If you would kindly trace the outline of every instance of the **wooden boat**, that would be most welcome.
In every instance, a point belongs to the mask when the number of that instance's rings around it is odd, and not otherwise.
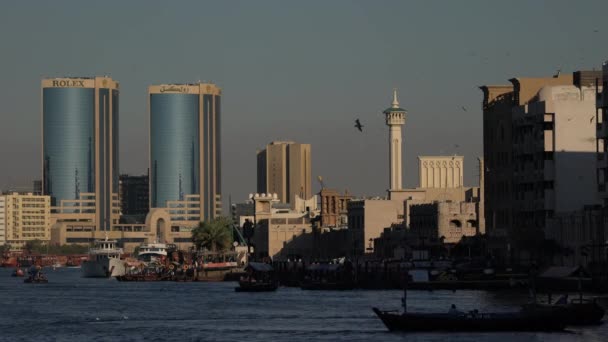
[[[486,332],[495,331],[560,331],[566,328],[566,323],[562,315],[554,312],[538,313],[526,312],[498,313],[462,314],[440,313],[400,313],[393,311],[382,311],[376,308],[372,309],[390,331],[465,331],[469,332],[478,331]]]
[[[234,288],[236,292],[263,292],[276,291],[278,287],[278,283],[276,280],[272,266],[268,264],[255,262],[250,262],[245,268],[246,273],[239,281],[239,287]]]
[[[467,313],[457,311],[454,305],[448,313],[413,313],[407,311],[407,287],[410,276],[406,269],[404,276],[404,294],[402,299],[403,313],[396,311],[382,311],[376,308],[372,309],[390,331],[448,331],[452,332],[461,331],[472,332],[511,331],[560,331],[566,328],[565,315],[554,310],[523,310],[507,313],[478,313],[477,310]]]
[[[12,272],[11,276],[14,277],[23,277],[24,275],[24,271],[22,269],[18,268],[17,268]]]
[[[340,264],[312,264],[307,268],[305,277],[304,278],[300,285],[301,289],[306,290],[351,290],[355,288],[355,285],[349,272],[346,272],[344,265]]]

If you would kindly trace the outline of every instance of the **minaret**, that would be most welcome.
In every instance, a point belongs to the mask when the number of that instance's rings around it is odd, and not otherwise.
[[[405,124],[406,110],[400,107],[397,97],[397,89],[394,89],[392,106],[384,111],[386,119],[386,125],[389,126],[389,160],[390,165],[389,172],[390,180],[389,197],[390,195],[390,191],[402,189],[402,141],[401,126]]]

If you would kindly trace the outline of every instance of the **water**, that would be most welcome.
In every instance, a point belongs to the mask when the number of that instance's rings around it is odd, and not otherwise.
[[[295,288],[283,288],[271,293],[234,293],[235,283],[180,283],[170,282],[124,283],[111,279],[86,279],[80,277],[80,269],[63,269],[47,270],[49,284],[24,284],[23,279],[10,277],[11,269],[0,269],[0,341],[308,341],[402,341],[406,340],[435,341],[475,341],[486,340],[511,342],[515,338],[519,341],[604,341],[608,333],[608,325],[573,329],[565,333],[456,333],[408,333],[390,333],[371,310],[372,305],[384,309],[399,308],[402,292],[394,290],[374,291],[305,291]],[[520,295],[511,293],[491,293],[480,291],[409,291],[408,296],[409,309],[413,311],[447,311],[453,302],[460,310],[507,311],[526,299]]]

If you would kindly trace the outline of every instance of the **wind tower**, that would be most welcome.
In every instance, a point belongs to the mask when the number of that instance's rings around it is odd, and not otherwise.
[[[397,95],[397,89],[394,89],[392,106],[383,111],[386,119],[386,125],[389,126],[389,177],[390,181],[389,196],[390,197],[391,192],[397,190],[402,190],[402,127],[405,123],[406,114],[406,110],[400,107]]]

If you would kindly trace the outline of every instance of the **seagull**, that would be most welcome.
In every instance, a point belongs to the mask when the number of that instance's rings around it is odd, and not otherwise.
[[[562,69],[558,69],[555,75],[553,75],[554,78],[558,78],[560,76],[561,70]]]
[[[359,119],[356,119],[356,123],[354,127],[356,127],[361,133],[362,131],[363,124],[362,126]]]

